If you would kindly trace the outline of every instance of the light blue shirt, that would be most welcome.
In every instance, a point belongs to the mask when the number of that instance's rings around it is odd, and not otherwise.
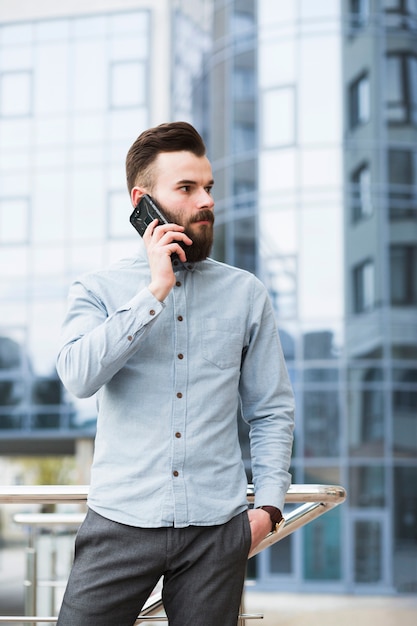
[[[250,273],[209,259],[195,264],[175,267],[176,284],[163,304],[149,292],[150,272],[144,247],[142,242],[137,258],[123,260],[107,269],[86,275],[72,285],[69,296],[69,307],[63,328],[63,345],[57,360],[58,373],[67,389],[80,399],[97,394],[98,420],[88,504],[96,512],[116,522],[143,527],[214,525],[224,523],[247,508],[247,480],[238,439],[238,405],[251,428],[251,457],[256,506],[273,505],[283,510],[285,495],[290,483],[289,469],[293,435],[293,396],[267,291],[261,282]]]

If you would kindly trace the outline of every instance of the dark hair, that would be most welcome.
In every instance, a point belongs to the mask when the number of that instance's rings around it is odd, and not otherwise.
[[[176,122],[164,123],[142,132],[129,149],[126,159],[126,176],[129,193],[135,185],[139,185],[151,188],[153,184],[152,165],[160,152],[190,151],[197,156],[204,156],[206,152],[205,145],[201,136],[191,124],[181,121]]]

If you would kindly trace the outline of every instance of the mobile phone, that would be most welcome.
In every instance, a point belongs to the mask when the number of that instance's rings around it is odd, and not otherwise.
[[[148,225],[155,219],[158,219],[160,224],[168,223],[168,221],[162,212],[160,208],[148,194],[145,194],[141,199],[133,211],[130,217],[130,222],[142,237]]]

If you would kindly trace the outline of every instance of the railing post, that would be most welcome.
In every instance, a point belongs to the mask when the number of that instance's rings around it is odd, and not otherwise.
[[[36,608],[37,578],[37,558],[34,537],[34,532],[31,528],[29,531],[28,545],[26,549],[26,577],[24,583],[24,601],[25,615],[36,615]],[[36,626],[33,621],[30,626]]]

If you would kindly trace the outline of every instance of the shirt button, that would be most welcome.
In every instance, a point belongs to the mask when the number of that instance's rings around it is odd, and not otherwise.
[[[179,287],[180,287],[182,283],[180,282],[182,281],[176,281],[176,286]]]
[[[176,394],[177,398],[181,399],[183,396],[184,395],[180,392],[179,392]]]
[[[180,315],[177,317],[178,321],[181,321],[179,322],[183,321],[183,316]]]
[[[184,357],[184,356],[181,352],[179,355],[178,353],[178,357],[181,361]]]
[[[150,315],[153,316],[155,315],[155,310],[151,309],[149,312]]]
[[[174,477],[178,477],[179,476],[179,472],[175,470],[174,472],[173,470],[173,475]]]
[[[176,432],[175,435],[176,438],[181,438],[181,436],[182,436],[180,432]]]
[[[134,336],[130,335],[127,337],[128,341],[132,341],[133,337]]]

